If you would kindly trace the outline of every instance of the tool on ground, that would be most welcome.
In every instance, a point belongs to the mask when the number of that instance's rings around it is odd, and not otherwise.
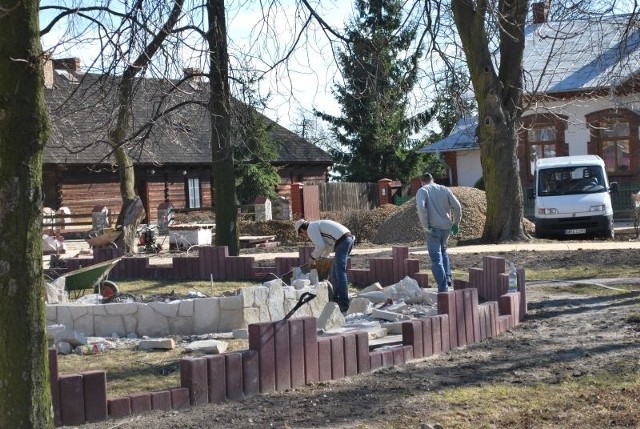
[[[305,292],[299,297],[298,301],[294,307],[284,316],[283,320],[287,320],[288,319],[303,305],[307,303],[316,297],[316,295],[309,292]]]

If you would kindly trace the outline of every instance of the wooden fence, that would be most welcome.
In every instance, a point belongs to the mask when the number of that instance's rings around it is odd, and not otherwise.
[[[377,183],[330,182],[318,185],[320,205],[320,210],[324,212],[329,211],[362,210],[370,210],[378,207],[378,187]]]

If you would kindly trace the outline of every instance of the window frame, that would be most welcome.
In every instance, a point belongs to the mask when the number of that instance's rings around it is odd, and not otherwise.
[[[627,176],[631,175],[640,168],[640,163],[637,158],[640,153],[640,145],[638,137],[638,128],[640,125],[640,115],[626,108],[621,108],[617,109],[605,109],[589,113],[585,116],[590,135],[590,139],[588,143],[588,153],[600,156],[605,162],[607,174],[614,177]],[[611,171],[607,162],[608,157],[605,156],[605,146],[610,142],[615,142],[618,141],[628,141],[629,163],[627,169],[618,169]],[[603,131],[616,123],[625,123],[628,127],[628,135],[607,137],[603,136]]]

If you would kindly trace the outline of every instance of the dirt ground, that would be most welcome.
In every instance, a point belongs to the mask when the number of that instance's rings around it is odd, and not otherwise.
[[[282,393],[259,395],[239,401],[193,407],[183,411],[158,412],[83,426],[95,429],[118,428],[297,428],[419,428],[438,423],[430,417],[433,411],[443,412],[442,405],[433,406],[425,395],[431,392],[442,392],[453,387],[469,387],[502,384],[525,386],[540,382],[553,384],[565,379],[601,373],[603,369],[640,372],[640,328],[624,321],[627,314],[640,311],[640,292],[632,292],[610,297],[587,297],[561,292],[545,292],[539,283],[527,284],[529,312],[525,322],[498,337],[418,362],[332,382],[308,386]],[[527,269],[557,268],[575,265],[588,266],[605,266],[612,262],[629,265],[629,279],[617,279],[618,283],[639,282],[640,251],[592,250],[567,252],[517,252],[495,255],[504,257]],[[582,416],[568,413],[559,424],[523,424],[519,427],[577,427],[584,428],[615,427],[636,428],[640,417],[639,392],[622,391],[616,397],[597,398],[615,409],[616,402],[626,395],[638,405],[634,411],[617,411],[606,426],[598,422],[583,421]],[[458,268],[481,266],[484,253],[452,255],[452,263]],[[493,422],[489,425],[467,423],[467,427],[517,427],[510,423]],[[354,265],[363,263],[359,256]]]

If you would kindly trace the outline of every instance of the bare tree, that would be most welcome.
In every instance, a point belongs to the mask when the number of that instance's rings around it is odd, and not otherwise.
[[[52,428],[51,396],[46,355],[47,351],[45,305],[42,266],[41,226],[42,218],[42,152],[50,128],[44,102],[44,88],[38,22],[38,2],[25,0],[18,2],[3,2],[0,11],[0,166],[0,234],[4,243],[0,248],[0,344],[0,428]]]

